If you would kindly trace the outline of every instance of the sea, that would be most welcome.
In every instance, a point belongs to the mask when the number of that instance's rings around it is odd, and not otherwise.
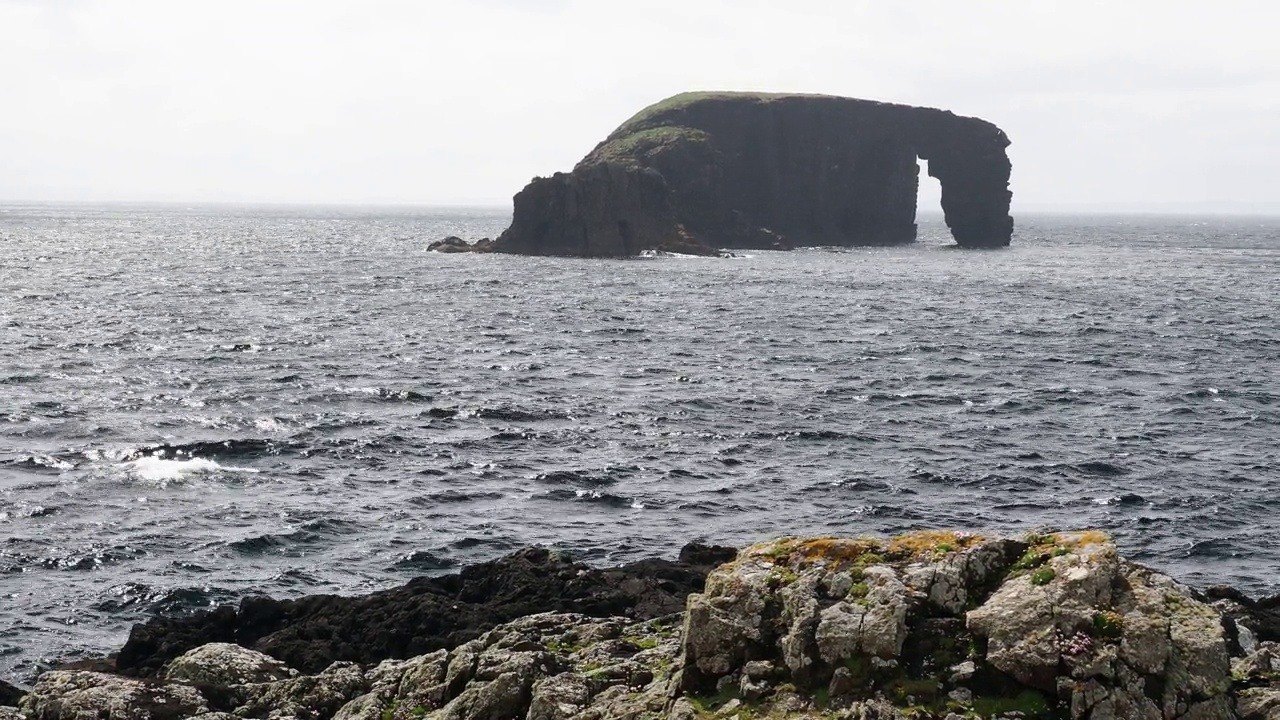
[[[730,258],[665,257],[607,260],[434,253],[428,243],[450,235],[493,238],[510,222],[507,209],[35,204],[0,203],[0,677],[22,682],[50,664],[118,650],[133,624],[152,616],[189,613],[250,595],[363,594],[537,544],[563,549],[596,566],[674,554],[688,541],[741,545],[783,535],[886,535],[928,527],[992,534],[1083,528],[1108,530],[1126,555],[1194,586],[1231,584],[1256,597],[1280,592],[1280,217],[1019,215],[1012,247],[994,251],[957,250],[939,216],[921,216],[919,242],[902,247],[739,252]]]

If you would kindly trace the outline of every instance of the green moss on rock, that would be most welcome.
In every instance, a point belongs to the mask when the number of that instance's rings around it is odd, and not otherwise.
[[[1029,578],[1032,585],[1041,586],[1046,585],[1056,577],[1056,572],[1051,568],[1043,567],[1034,571]]]
[[[676,125],[667,125],[648,128],[608,140],[591,155],[594,160],[626,164],[638,163],[638,159],[655,151],[659,151],[681,143],[706,143],[710,137],[704,131]]]
[[[1025,690],[1012,697],[986,696],[978,696],[973,699],[970,711],[980,718],[987,718],[1003,716],[1014,713],[1018,713],[1029,720],[1048,716],[1051,710],[1050,705],[1042,693],[1032,690]]]
[[[785,98],[802,97],[822,97],[824,96],[792,93],[737,92],[727,91],[692,91],[678,94],[659,101],[642,109],[626,121],[611,135],[610,139],[631,134],[655,124],[664,124],[663,119],[667,116],[677,113],[697,104],[717,100],[741,102],[754,100],[762,103],[766,103]]]

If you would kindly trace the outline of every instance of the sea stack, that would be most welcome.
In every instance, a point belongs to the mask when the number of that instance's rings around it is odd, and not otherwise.
[[[892,245],[915,241],[919,158],[927,160],[929,174],[941,182],[944,217],[958,245],[971,249],[1008,246],[1013,228],[1007,134],[990,122],[942,110],[823,95],[704,92],[680,94],[644,109],[613,132],[569,172],[535,179],[515,196],[513,223],[495,243],[498,253],[626,258],[651,249],[710,254],[719,248]]]

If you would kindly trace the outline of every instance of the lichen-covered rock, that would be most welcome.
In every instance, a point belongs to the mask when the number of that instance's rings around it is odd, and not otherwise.
[[[403,665],[403,673],[400,677],[395,696],[401,704],[410,708],[425,707],[438,707],[443,704],[444,699],[449,690],[447,674],[449,669],[449,652],[443,650],[406,661]],[[464,677],[455,675],[453,679],[455,686],[466,681]]]
[[[1280,689],[1265,687],[1256,687],[1243,689],[1237,696],[1237,710],[1241,720],[1280,720]]]
[[[527,707],[534,678],[533,669],[527,665],[518,665],[513,671],[500,673],[490,680],[480,683],[470,684],[441,710],[430,717],[440,720],[468,720],[513,718],[522,716]]]
[[[0,720],[26,720],[26,717],[14,706],[0,706]]]
[[[568,720],[582,711],[592,698],[592,690],[590,682],[581,673],[565,672],[560,674],[537,681],[533,686],[528,716],[528,720]]]
[[[748,659],[748,655],[764,640],[766,604],[772,593],[769,587],[771,567],[741,564],[733,574],[714,571],[708,576],[706,590],[701,594],[690,595],[684,620],[683,634],[686,654],[692,668],[711,677],[723,676]]]
[[[244,717],[297,718],[303,720],[331,717],[349,701],[368,691],[368,684],[360,667],[354,663],[337,662],[317,675],[299,677],[272,682],[237,685],[233,688],[243,700],[234,713]]]
[[[867,589],[851,599],[846,598],[821,611],[814,634],[821,660],[832,665],[858,654],[888,659],[900,656],[907,630],[906,621],[909,607],[914,598],[900,581],[895,570],[882,566],[869,566],[863,571],[861,585]]]
[[[1121,559],[1107,536],[1093,532],[1032,535],[1020,540],[934,532],[891,539],[785,539],[748,548],[708,577],[705,592],[690,597],[679,689],[694,697],[725,699],[727,687],[757,715],[768,715],[808,697],[804,712],[835,709],[860,717],[998,717],[1159,720],[1232,717],[1228,647],[1221,617],[1186,588],[1163,575]],[[779,673],[765,682],[752,678],[761,663]]]
[[[32,720],[178,720],[210,711],[203,696],[195,688],[183,685],[146,682],[103,673],[82,671],[51,671],[41,674],[31,691],[23,699],[19,709]]]
[[[1063,657],[1075,657],[1084,653],[1084,646],[1094,644],[1088,633],[1094,614],[1110,606],[1112,585],[1118,574],[1118,556],[1113,545],[1100,537],[1071,545],[1068,551],[1059,553],[1057,545],[1045,563],[1029,572],[1009,578],[981,605],[966,615],[969,630],[988,641],[987,663],[1027,685],[1048,691],[1055,691],[1058,669]]]
[[[195,684],[218,685],[230,685],[252,683],[261,683],[287,679],[298,674],[282,662],[264,654],[231,643],[211,643],[189,651],[172,661],[166,668],[164,674],[165,679]]]
[[[1273,678],[1280,678],[1280,644],[1268,641],[1260,643],[1254,646],[1250,653],[1231,659],[1232,677],[1241,680],[1269,680]]]
[[[769,660],[787,672],[785,680],[802,685],[826,685],[839,667],[850,661],[867,665],[872,657],[889,663],[901,655],[908,636],[908,618],[929,599],[935,587],[943,607],[965,597],[964,579],[971,574],[976,586],[987,580],[990,570],[967,571],[968,554],[984,543],[976,537],[944,533],[908,541],[886,543],[872,539],[786,539],[745,549],[736,561],[710,573],[704,593],[691,596],[685,623],[685,662],[681,685],[691,692],[714,687],[719,678],[735,674],[749,660]]]
[[[634,717],[633,707],[661,711],[667,700],[667,687],[679,648],[678,617],[639,623],[620,618],[596,619],[574,614],[548,613],[528,616],[499,627],[450,651],[442,651],[406,661],[385,661],[366,673],[369,691],[345,704],[334,716],[343,720],[459,720],[477,718],[526,718],[552,720]]]
[[[944,613],[955,615],[960,614],[969,604],[971,596],[982,595],[989,591],[992,583],[1002,580],[1004,572],[1026,549],[1026,544],[1009,538],[981,542],[929,560],[908,565],[903,572],[904,583],[913,589],[922,592],[930,605]]]

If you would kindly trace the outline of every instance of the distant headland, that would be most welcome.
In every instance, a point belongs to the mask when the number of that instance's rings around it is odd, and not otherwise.
[[[514,197],[514,221],[493,245],[498,253],[626,258],[651,250],[713,255],[718,248],[785,248],[802,245],[864,246],[914,242],[919,169],[917,158],[928,160],[928,173],[941,182],[944,217],[959,246],[971,248],[1007,247],[1013,230],[1007,134],[991,123],[942,110],[823,95],[701,92],[676,95],[642,110],[607,137],[570,172],[535,179]]]

